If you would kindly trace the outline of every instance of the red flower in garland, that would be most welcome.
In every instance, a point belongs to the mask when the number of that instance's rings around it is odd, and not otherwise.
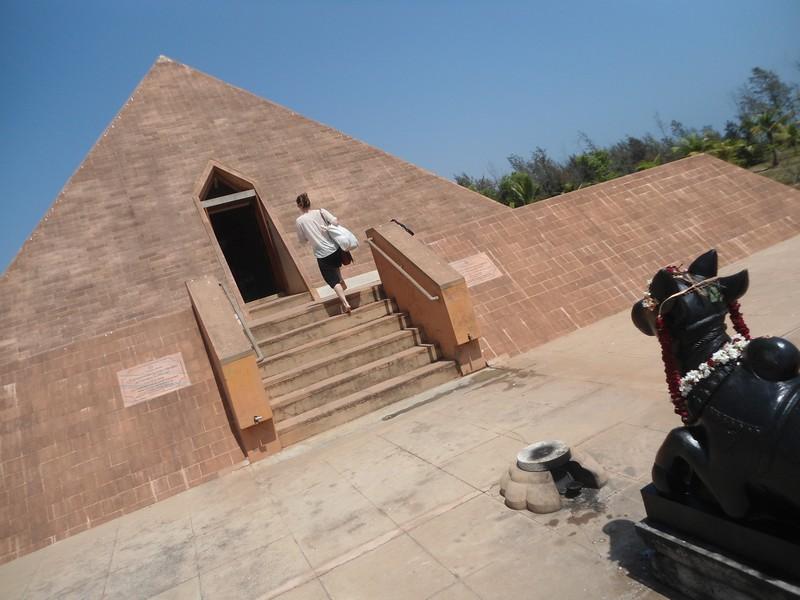
[[[663,317],[659,314],[656,318],[657,335],[661,348],[667,385],[674,408],[674,412],[680,416],[683,423],[688,424],[689,420],[689,414],[685,399],[680,392],[680,374],[672,354],[672,339]],[[728,305],[731,321],[736,332],[748,341],[751,339],[749,329],[746,325],[740,310],[740,303],[733,302]],[[711,368],[716,367],[716,362],[710,357],[705,363]],[[677,267],[668,267],[667,271],[671,269],[677,272]]]
[[[744,321],[743,317],[740,311],[740,305],[738,301],[734,301],[728,305],[731,321],[736,332],[738,333],[747,340],[751,340],[750,332]]]
[[[679,415],[684,423],[688,423],[689,419],[689,415],[685,400],[681,394],[679,389],[680,383],[680,376],[671,350],[672,340],[663,318],[660,314],[656,319],[657,333],[662,352],[662,360],[664,364],[666,380],[670,394],[671,400],[674,406],[674,412]]]

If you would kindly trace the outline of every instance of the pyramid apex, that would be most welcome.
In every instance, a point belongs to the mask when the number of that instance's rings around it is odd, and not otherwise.
[[[156,61],[156,63],[162,63],[167,62],[171,63],[175,62],[174,60],[162,54],[160,55],[159,55]]]

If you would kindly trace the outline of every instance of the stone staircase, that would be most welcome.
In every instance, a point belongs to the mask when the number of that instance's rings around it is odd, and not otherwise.
[[[351,420],[389,404],[458,377],[456,365],[453,361],[439,360],[435,346],[422,343],[419,332],[383,293],[381,285],[348,290],[347,297],[354,311],[349,315],[340,315],[339,302],[336,298],[312,302],[306,294],[262,299],[247,305],[249,326],[265,358],[258,364],[272,406],[274,419],[281,443],[286,446]]]

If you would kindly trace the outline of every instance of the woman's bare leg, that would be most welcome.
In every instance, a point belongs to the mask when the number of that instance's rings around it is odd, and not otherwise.
[[[343,287],[341,283],[337,283],[333,288],[341,303],[343,312],[348,313],[352,310],[346,298]]]

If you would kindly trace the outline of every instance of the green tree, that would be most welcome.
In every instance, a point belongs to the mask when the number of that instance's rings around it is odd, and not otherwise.
[[[620,175],[613,171],[611,164],[611,157],[609,152],[603,149],[593,148],[587,152],[577,155],[572,155],[568,160],[567,168],[570,173],[569,181],[573,186],[580,187],[610,180]]]
[[[508,160],[514,171],[527,173],[537,185],[536,199],[547,198],[562,193],[566,179],[564,167],[548,156],[547,151],[538,146],[532,153],[530,159],[526,160],[517,155],[511,155]]]
[[[779,147],[784,138],[783,132],[796,120],[800,98],[797,86],[784,83],[776,73],[756,66],[752,71],[747,83],[740,89],[737,98],[740,128],[748,144],[760,146],[761,152],[752,152],[755,156],[767,152],[771,158],[771,167],[779,165]]]
[[[782,115],[773,110],[769,109],[761,113],[755,115],[752,121],[752,132],[756,138],[763,138],[763,143],[766,149],[771,155],[771,166],[775,167],[779,164],[778,147],[776,141],[776,137],[788,124],[789,115],[785,114]]]
[[[787,153],[781,150],[800,149],[800,86],[783,82],[774,72],[755,66],[747,81],[739,90],[736,97],[738,112],[736,120],[728,120],[722,133],[709,126],[698,129],[686,127],[680,121],[671,121],[669,134],[657,114],[656,121],[662,137],[657,138],[649,134],[639,137],[627,136],[609,147],[597,147],[583,132],[578,135],[585,149],[561,162],[552,159],[543,148],[537,146],[528,159],[512,154],[508,159],[512,172],[498,179],[473,178],[465,174],[456,177],[456,182],[513,207],[518,206],[662,164],[693,154],[706,153],[745,167],[761,163],[769,158],[774,168]],[[782,169],[775,169],[773,178],[783,181]],[[800,183],[800,167],[798,167],[792,183]]]
[[[512,207],[523,206],[533,201],[536,193],[536,186],[528,173],[516,171],[501,178],[499,185],[499,195],[498,200]]]
[[[740,121],[749,120],[756,120],[757,116],[766,113],[771,113],[774,119],[780,119],[786,117],[791,120],[797,112],[797,87],[784,83],[777,74],[772,71],[755,66],[752,70],[747,83],[740,89],[737,98]]]
[[[499,189],[496,181],[482,176],[479,178],[474,178],[465,173],[463,173],[454,177],[456,183],[471,190],[495,200],[499,200]]]

